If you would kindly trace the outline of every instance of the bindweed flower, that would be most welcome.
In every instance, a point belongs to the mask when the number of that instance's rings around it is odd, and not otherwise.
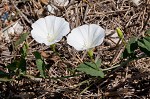
[[[76,28],[72,30],[70,34],[68,35],[67,39],[67,43],[75,48],[75,49],[80,51],[81,50],[87,50],[91,48],[93,48],[99,45],[103,42],[105,35],[104,29],[101,27],[95,24],[91,24],[89,25],[83,25]]]
[[[33,28],[31,32],[32,37],[39,43],[43,43],[47,45],[51,45],[55,43],[60,41],[62,38],[64,36],[68,34],[70,30],[69,23],[63,18],[58,17],[54,16],[46,16],[48,17],[38,19],[35,23],[32,24],[32,28]]]

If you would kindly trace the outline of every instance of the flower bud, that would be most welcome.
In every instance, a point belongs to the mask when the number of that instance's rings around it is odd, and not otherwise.
[[[120,39],[123,39],[124,38],[123,33],[119,27],[117,27],[116,30],[118,35]]]

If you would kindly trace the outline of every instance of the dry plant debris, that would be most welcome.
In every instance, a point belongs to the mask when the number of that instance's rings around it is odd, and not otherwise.
[[[122,50],[122,46],[116,46],[118,39],[114,40],[115,32],[116,27],[120,27],[123,31],[126,40],[133,36],[142,36],[145,30],[150,29],[150,0],[141,0],[140,4],[135,5],[134,0],[68,0],[69,2],[65,3],[65,7],[62,3],[61,6],[53,0],[0,0],[0,66],[0,70],[7,71],[4,67],[11,63],[14,59],[18,59],[21,55],[20,54],[21,43],[15,50],[13,47],[13,43],[19,39],[21,33],[29,33],[29,35],[26,39],[26,41],[29,45],[29,50],[27,58],[27,74],[32,76],[30,77],[25,77],[20,80],[13,81],[9,82],[0,82],[0,98],[4,99],[5,98],[18,98],[24,99],[28,98],[49,99],[62,99],[60,98],[69,99],[85,99],[83,98],[90,99],[96,98],[100,99],[104,98],[109,99],[133,98],[134,99],[146,99],[150,98],[150,65],[149,58],[144,58],[135,61],[123,67],[118,70],[109,71],[105,78],[101,79],[95,78],[93,79],[86,75],[80,75],[63,79],[61,77],[64,76],[69,76],[74,72],[70,70],[76,67],[85,60],[89,60],[88,56],[83,54],[86,52],[78,52],[73,48],[67,45],[65,37],[57,44],[56,48],[60,55],[59,56],[54,54],[49,47],[43,44],[39,44],[33,40],[30,34],[31,29],[31,24],[40,18],[49,15],[53,15],[65,18],[70,24],[71,29],[72,29],[84,24],[97,24],[101,26],[106,30],[108,30],[108,34],[106,34],[106,38],[103,44],[95,48],[94,55],[96,58],[99,57],[102,59],[102,68],[111,67],[111,65],[120,62],[120,54]],[[39,75],[39,71],[37,69],[35,65],[35,59],[33,53],[35,51],[39,51],[44,58],[44,60],[50,69],[46,71],[47,75],[52,79],[33,78]],[[19,25],[15,31],[15,24],[19,23]],[[88,87],[89,88],[82,93],[83,90]],[[49,4],[52,8],[47,8]],[[55,77],[60,78],[56,80]],[[85,81],[88,79],[88,82]],[[11,30],[11,32],[7,32]]]

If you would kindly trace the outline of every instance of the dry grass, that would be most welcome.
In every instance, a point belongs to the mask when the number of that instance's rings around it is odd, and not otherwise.
[[[104,98],[108,99],[112,99],[119,98],[117,99],[125,98],[142,99],[146,99],[150,98],[150,75],[149,77],[150,69],[149,58],[143,58],[144,61],[140,60],[132,62],[132,63],[117,70],[108,71],[104,79],[96,78],[91,78],[90,76],[84,75],[61,79],[57,79],[57,80],[53,78],[49,79],[35,79],[23,78],[23,79],[10,82],[0,82],[0,98],[17,98],[21,99],[26,98],[51,99],[62,99],[60,98],[69,99],[71,98],[76,99],[93,99],[97,98],[100,99]],[[69,22],[72,29],[83,24],[88,24],[93,23],[97,24],[101,26],[105,29],[114,31],[117,27],[121,27],[124,32],[125,39],[127,40],[133,36],[139,36],[143,35],[144,31],[150,27],[150,0],[143,0],[141,5],[137,6],[133,4],[130,0],[88,0],[88,2],[84,2],[81,0],[71,0],[68,6],[64,7],[60,7],[56,10],[54,15],[59,16],[65,18]],[[47,75],[50,77],[55,77],[68,76],[74,73],[70,70],[75,68],[79,64],[84,61],[88,61],[90,59],[86,56],[87,55],[83,56],[85,52],[78,52],[67,44],[65,38],[58,43],[56,48],[60,55],[56,55],[45,45],[36,43],[29,34],[29,36],[26,41],[30,44],[29,48],[29,52],[27,58],[27,74],[34,76],[39,76],[39,73],[36,68],[35,63],[35,59],[32,53],[35,51],[40,51],[44,58],[50,69],[46,71]],[[26,1],[18,0],[7,0],[10,2],[4,2],[0,1],[0,15],[2,16],[8,11],[8,17],[5,21],[1,19],[0,35],[9,27],[19,19],[24,28],[24,32],[31,32],[31,24],[39,18],[44,16],[51,15],[46,8],[46,4],[42,3],[43,0],[24,0]],[[121,62],[120,61],[119,57],[122,50],[119,50],[123,47],[112,48],[116,44],[106,44],[109,37],[108,35],[105,42],[100,46],[95,48],[95,53],[94,51],[95,58],[99,56],[102,60],[102,68],[110,67],[112,63],[113,64]],[[19,49],[15,50],[11,48],[13,42],[14,42],[20,37],[16,33],[14,36],[10,36],[10,42],[6,41],[3,38],[0,43],[0,69],[5,71],[4,67],[11,63],[13,59],[20,56]],[[86,87],[90,87],[88,89],[81,93]],[[53,4],[53,0],[47,3],[49,4]],[[12,11],[16,15],[12,16]],[[83,82],[87,80],[90,82]]]

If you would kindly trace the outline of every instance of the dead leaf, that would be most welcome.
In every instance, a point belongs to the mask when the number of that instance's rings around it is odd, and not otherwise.
[[[44,9],[42,8],[38,10],[37,13],[39,15],[41,15],[43,13]]]
[[[50,57],[49,56],[46,52],[42,51],[40,51],[42,57],[46,58]]]
[[[40,0],[40,2],[41,2],[46,5],[47,5],[49,1],[47,0]]]
[[[54,4],[56,4],[58,6],[67,6],[69,4],[69,0],[54,0]]]
[[[10,8],[7,3],[4,5],[4,7],[5,11],[9,11],[10,9]]]

